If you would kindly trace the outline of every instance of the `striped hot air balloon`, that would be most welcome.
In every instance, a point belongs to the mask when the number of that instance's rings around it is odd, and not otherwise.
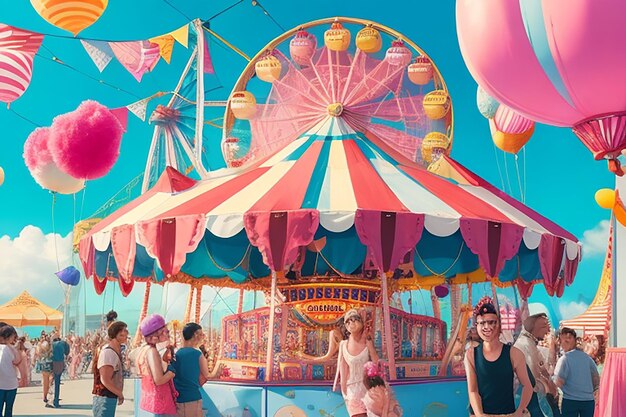
[[[80,32],[91,25],[98,20],[105,10],[108,4],[108,0],[31,0],[31,3],[38,14],[50,23],[62,29],[69,31],[75,36]]]
[[[43,35],[26,31],[3,24],[0,24],[0,101],[10,104],[21,96],[29,86],[32,77],[34,56],[41,44],[43,39]]]

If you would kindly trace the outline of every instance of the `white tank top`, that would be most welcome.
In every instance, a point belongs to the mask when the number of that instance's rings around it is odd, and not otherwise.
[[[349,373],[348,380],[346,381],[347,389],[347,399],[362,399],[367,391],[363,382],[364,366],[366,362],[370,361],[369,351],[367,345],[365,347],[360,353],[354,356],[349,353],[348,348],[348,341],[346,340],[339,343],[342,350],[343,359],[347,362]]]

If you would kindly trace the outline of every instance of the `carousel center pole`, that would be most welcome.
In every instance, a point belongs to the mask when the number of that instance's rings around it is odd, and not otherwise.
[[[390,299],[388,291],[387,278],[387,274],[381,269],[381,278],[382,301],[384,324],[384,334],[386,346],[390,380],[396,380],[395,351],[393,341],[393,337],[391,325],[389,303]]]
[[[277,286],[277,273],[272,270],[271,277],[270,309],[269,314],[269,325],[267,342],[266,357],[266,364],[265,381],[272,381],[273,367],[273,353],[274,325],[275,319],[276,297],[275,297]]]

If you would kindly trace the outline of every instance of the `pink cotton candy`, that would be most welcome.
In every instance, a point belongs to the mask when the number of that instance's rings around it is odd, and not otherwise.
[[[41,127],[34,130],[28,137],[24,144],[24,150],[23,157],[28,168],[31,173],[39,167],[52,162],[53,158],[48,148],[48,141],[50,133],[50,129],[46,127]]]
[[[123,128],[117,118],[110,112],[108,108],[94,101],[86,100],[73,112],[62,115],[56,117],[50,130],[49,148],[53,158],[60,169],[75,178],[88,179],[93,179],[101,177],[107,174],[115,163],[119,155]]]

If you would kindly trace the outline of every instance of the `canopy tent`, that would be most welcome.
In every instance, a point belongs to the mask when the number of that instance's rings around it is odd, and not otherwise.
[[[60,327],[63,317],[63,313],[44,304],[30,295],[27,291],[23,291],[20,295],[0,307],[0,320],[8,324],[16,327],[35,326],[51,326]]]
[[[319,276],[364,277],[367,269],[391,271],[408,255],[414,271],[409,277],[396,273],[394,284],[402,287],[425,288],[445,282],[470,282],[491,279],[504,286],[513,283],[529,288],[535,282],[543,282],[550,294],[561,295],[565,286],[572,282],[580,256],[580,246],[573,235],[497,189],[446,156],[444,161],[454,180],[448,180],[431,173],[400,154],[371,132],[356,132],[343,118],[327,116],[314,127],[283,148],[243,169],[229,169],[214,173],[211,178],[176,189],[155,188],[103,220],[80,241],[80,255],[87,276],[104,285],[106,278],[130,282],[136,279],[172,280],[220,285],[268,285],[263,280],[271,271],[296,273],[286,276]],[[160,180],[160,184],[187,177],[169,168]]]

